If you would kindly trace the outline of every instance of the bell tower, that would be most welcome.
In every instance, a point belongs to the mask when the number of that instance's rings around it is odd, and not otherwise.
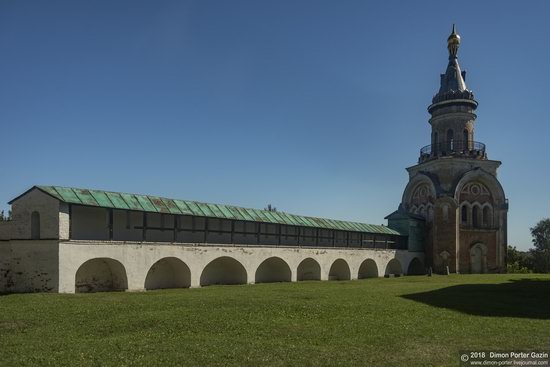
[[[428,107],[428,111],[431,115],[429,122],[432,128],[431,144],[421,150],[420,162],[438,156],[466,155],[475,154],[477,158],[485,159],[485,146],[481,143],[474,142],[474,124],[476,117],[475,111],[478,105],[474,98],[472,91],[468,90],[465,82],[466,72],[461,70],[458,63],[457,54],[460,44],[460,37],[456,32],[454,24],[453,29],[447,41],[449,54],[449,61],[445,74],[441,74],[439,90],[432,100],[432,104]]]
[[[431,128],[431,144],[421,148],[418,163],[408,168],[409,181],[405,189],[399,211],[412,216],[424,218],[425,224],[425,244],[426,264],[436,272],[479,273],[504,271],[507,243],[507,220],[508,202],[497,178],[497,170],[502,162],[488,159],[485,143],[474,141],[474,126],[477,116],[475,112],[478,105],[473,93],[466,85],[466,71],[461,71],[457,56],[461,41],[454,25],[452,31],[447,40],[448,64],[445,73],[440,75],[440,86],[428,108]]]

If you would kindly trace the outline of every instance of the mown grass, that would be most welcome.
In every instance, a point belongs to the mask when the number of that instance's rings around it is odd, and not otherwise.
[[[154,366],[161,365],[218,366],[458,366],[458,351],[470,349],[550,349],[550,275],[517,275],[473,275],[395,278],[339,282],[310,282],[232,286],[214,286],[196,289],[152,291],[144,293],[104,293],[71,295],[43,294],[8,295],[0,296],[0,364],[8,366],[25,365],[67,366],[72,365]]]

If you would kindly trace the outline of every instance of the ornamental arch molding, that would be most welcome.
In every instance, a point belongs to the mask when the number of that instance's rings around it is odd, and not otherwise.
[[[484,185],[488,190],[495,204],[504,204],[506,200],[504,191],[500,183],[496,178],[496,177],[485,171],[479,168],[467,172],[459,178],[455,186],[454,193],[454,198],[458,201],[465,188],[473,183],[478,182]]]
[[[432,179],[427,175],[423,173],[419,173],[410,180],[405,189],[402,198],[402,203],[407,211],[422,215],[426,217],[429,215],[429,208],[433,208],[434,201],[437,195],[436,185]]]

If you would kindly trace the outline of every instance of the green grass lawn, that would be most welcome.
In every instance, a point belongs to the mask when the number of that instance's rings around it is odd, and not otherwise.
[[[458,350],[477,349],[550,349],[550,275],[519,275],[479,275],[425,276],[340,282],[312,282],[265,284],[242,286],[214,286],[197,289],[154,291],[143,293],[104,293],[71,295],[43,294],[0,295],[0,365],[77,365],[90,366],[105,365],[128,366],[132,365],[247,366],[273,365],[278,366],[458,366]]]

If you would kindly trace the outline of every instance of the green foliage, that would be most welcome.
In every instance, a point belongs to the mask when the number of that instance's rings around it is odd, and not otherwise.
[[[4,210],[0,211],[0,222],[4,221],[8,221],[12,219],[12,211],[10,210],[9,209],[8,214],[6,217]]]
[[[310,282],[263,284],[243,286],[213,286],[196,289],[66,295],[54,294],[16,294],[0,296],[0,365],[19,366],[267,366],[458,366],[459,350],[475,347],[479,350],[546,350],[550,344],[550,309],[542,306],[550,304],[550,275],[500,274],[480,275],[422,276],[340,282]]]
[[[534,259],[531,251],[522,251],[518,250],[515,246],[508,246],[507,255],[507,273],[532,273],[534,269]]]
[[[531,251],[534,261],[534,271],[539,272],[550,273],[550,219],[547,218],[540,221],[534,227],[530,229],[533,239],[533,243],[534,247]]]
[[[509,273],[514,274],[512,273],[521,274],[532,273],[532,270],[526,267],[521,265],[518,261],[517,261],[510,263],[510,261],[507,265],[507,273]]]

